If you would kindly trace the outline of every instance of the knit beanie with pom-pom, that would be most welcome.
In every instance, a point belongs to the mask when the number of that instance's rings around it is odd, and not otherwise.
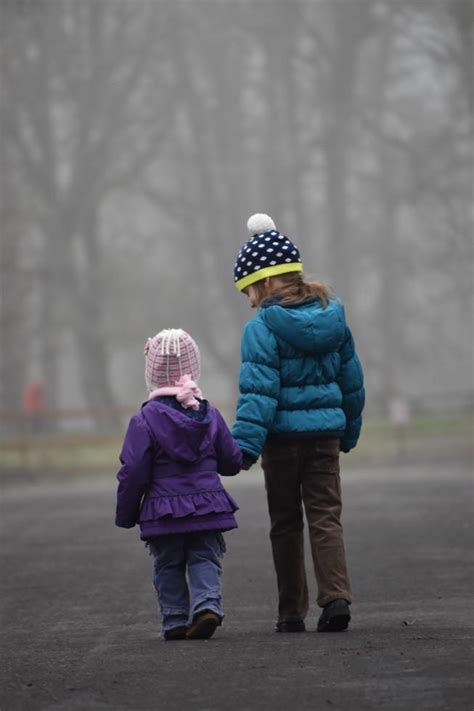
[[[198,382],[200,375],[200,354],[198,346],[190,335],[182,329],[164,329],[153,337],[148,339],[144,349],[145,357],[145,380],[148,391],[164,387],[173,387],[182,376],[189,375],[194,382]]]
[[[242,247],[237,257],[234,268],[234,283],[237,289],[241,291],[251,284],[271,276],[275,276],[290,272],[302,271],[303,267],[299,251],[295,244],[277,230],[275,224],[270,216],[258,213],[251,216],[246,224],[251,237]]]

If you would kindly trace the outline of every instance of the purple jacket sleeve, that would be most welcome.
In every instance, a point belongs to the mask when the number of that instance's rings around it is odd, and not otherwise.
[[[216,432],[215,447],[219,474],[223,476],[232,476],[237,474],[242,468],[242,451],[232,436],[229,429],[222,416],[216,409],[216,414],[217,428]]]
[[[134,415],[130,421],[120,456],[122,466],[117,475],[118,483],[116,517],[115,522],[118,527],[131,528],[138,522],[141,502],[151,475],[153,456],[153,444],[147,429],[140,415]]]

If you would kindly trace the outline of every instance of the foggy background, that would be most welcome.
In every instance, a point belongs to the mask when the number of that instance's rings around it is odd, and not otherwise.
[[[147,337],[169,327],[188,329],[202,349],[202,392],[232,416],[237,389],[241,329],[253,312],[233,285],[233,263],[246,235],[246,221],[253,212],[266,212],[301,250],[306,275],[331,284],[343,300],[367,379],[367,417],[386,417],[397,401],[401,420],[414,413],[465,412],[473,402],[472,351],[473,3],[469,0],[79,0],[1,0],[1,159],[2,173],[0,309],[1,426],[4,432],[16,432],[26,383],[41,383],[47,430],[78,426],[117,432],[123,425],[122,412],[136,410],[145,399],[143,346]],[[72,411],[88,413],[83,420],[67,421]]]
[[[439,711],[473,709],[472,620],[459,612],[472,607],[473,324],[473,0],[0,0],[0,507],[2,651],[0,704],[5,710],[256,709],[357,709]],[[186,643],[160,649],[150,563],[135,529],[125,532],[114,527],[116,477],[127,419],[146,399],[143,349],[146,339],[164,328],[185,328],[196,340],[202,352],[202,392],[234,423],[242,327],[255,314],[234,287],[232,266],[247,237],[247,218],[262,211],[300,248],[306,276],[331,284],[343,301],[365,373],[367,401],[358,448],[343,458],[344,529],[355,600],[352,632],[337,639],[310,633],[288,641],[272,631],[277,605],[262,473],[258,465],[224,482],[239,504],[239,528],[228,535],[224,577],[225,625],[205,648]],[[315,579],[310,573],[308,631],[316,628]]]

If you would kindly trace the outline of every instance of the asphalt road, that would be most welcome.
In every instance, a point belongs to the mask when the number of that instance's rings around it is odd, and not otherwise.
[[[355,598],[350,631],[326,636],[314,632],[319,609],[312,604],[306,634],[284,635],[273,633],[276,599],[262,473],[256,468],[229,482],[229,489],[240,503],[239,530],[228,534],[224,574],[225,622],[211,641],[161,642],[151,582],[151,562],[135,530],[125,531],[113,527],[115,487],[114,474],[108,478],[44,482],[3,488],[1,555],[2,652],[0,705],[1,711],[150,710],[165,711],[342,710],[399,709],[405,711],[474,710],[472,635],[472,569],[473,490],[471,469],[463,464],[414,468],[343,471],[346,540]]]

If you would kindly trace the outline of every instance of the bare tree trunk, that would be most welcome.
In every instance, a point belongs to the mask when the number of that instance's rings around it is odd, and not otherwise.
[[[354,90],[358,69],[358,56],[361,43],[370,30],[370,19],[371,3],[366,0],[350,3],[339,0],[332,0],[330,5],[333,27],[333,40],[329,73],[327,79],[325,96],[327,109],[326,113],[323,150],[325,154],[327,175],[326,182],[327,218],[330,255],[330,274],[333,285],[349,305],[353,291],[354,250],[350,232],[348,181],[350,166],[351,135],[354,127]]]
[[[0,399],[4,410],[20,410],[21,395],[26,373],[28,350],[25,346],[25,334],[27,326],[25,307],[26,287],[20,264],[21,230],[21,221],[16,202],[16,190],[12,184],[15,174],[15,170],[8,157],[7,143],[8,137],[2,134],[1,149],[1,162],[3,170],[2,181],[0,218],[2,227],[2,234],[0,243]]]
[[[88,407],[97,412],[114,407],[115,402],[111,385],[111,369],[112,359],[108,353],[104,335],[102,306],[104,302],[101,275],[101,258],[99,242],[97,210],[96,205],[86,206],[77,232],[84,248],[85,260],[84,266],[78,273],[75,280],[76,305],[73,334],[77,345],[78,363],[82,388]],[[119,429],[120,423],[119,417],[112,412],[106,416],[98,414],[96,418],[97,425],[113,431]]]
[[[278,2],[272,13],[273,22],[264,21],[262,28],[266,58],[266,92],[267,98],[265,124],[263,135],[264,143],[264,162],[261,173],[263,202],[268,205],[270,213],[282,230],[286,229],[303,250],[301,235],[302,202],[301,197],[301,168],[296,115],[297,107],[297,79],[294,71],[300,13],[295,11],[295,7],[286,2]]]
[[[472,132],[474,115],[474,84],[473,51],[474,13],[474,6],[471,0],[449,0],[446,4],[447,11],[451,16],[454,22],[459,38],[459,44],[458,53],[456,58],[460,71],[462,84],[465,88],[471,127],[471,134]]]
[[[28,169],[35,180],[38,176],[33,160],[28,162],[22,143],[20,121],[22,103],[25,91],[31,87],[29,79],[24,77],[24,53],[15,53],[16,43],[26,35],[22,30],[22,8],[12,0],[6,0],[1,6],[0,38],[1,54],[1,74],[3,95],[0,163],[2,167],[1,184],[1,206],[0,213],[2,232],[0,243],[0,383],[2,407],[14,410],[20,409],[22,391],[28,367],[31,363],[33,336],[32,329],[28,332],[30,316],[28,298],[34,289],[36,272],[26,276],[21,261],[21,255],[27,244],[31,217],[24,212],[24,184],[29,182],[26,176]]]
[[[326,189],[328,234],[330,255],[330,275],[333,284],[345,301],[349,302],[352,295],[351,239],[349,234],[347,182],[348,178],[351,122],[353,114],[353,89],[356,67],[357,47],[344,29],[341,21],[335,33],[338,41],[334,56],[332,68],[328,84],[327,111],[324,141],[324,149],[326,161]]]
[[[384,138],[384,118],[386,114],[386,87],[388,82],[393,24],[391,14],[389,10],[380,33],[378,48],[375,58],[372,81],[373,93],[373,122],[377,130],[374,140],[378,161],[378,171],[376,193],[379,206],[379,216],[375,238],[377,252],[379,257],[378,268],[382,285],[378,319],[382,332],[383,343],[381,364],[382,374],[382,398],[386,414],[388,413],[391,399],[397,395],[398,389],[397,377],[398,373],[397,365],[400,359],[394,355],[402,352],[401,333],[399,328],[400,290],[399,280],[401,276],[397,263],[397,220],[399,201],[395,186],[397,180],[396,167],[399,163],[396,149],[388,145]]]
[[[42,275],[39,291],[40,305],[39,324],[40,356],[41,370],[43,374],[45,402],[49,409],[55,410],[60,406],[59,381],[60,366],[62,359],[61,351],[64,333],[67,327],[64,316],[72,286],[71,279],[73,275],[71,261],[72,246],[70,242],[70,226],[68,218],[59,207],[54,209],[55,202],[53,198],[45,209],[41,225],[42,237],[44,241],[43,260],[41,271]]]

